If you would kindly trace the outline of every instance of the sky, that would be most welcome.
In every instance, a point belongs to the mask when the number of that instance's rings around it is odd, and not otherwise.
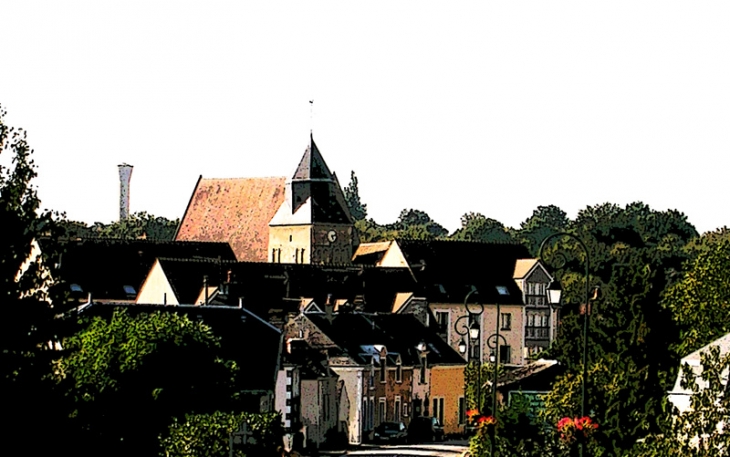
[[[656,210],[677,209],[702,233],[730,224],[727,171],[730,134],[730,1],[641,1],[363,2],[321,1],[65,1],[3,0],[0,15],[0,104],[7,110],[6,123],[26,130],[39,175],[35,182],[44,208],[62,211],[72,220],[109,223],[119,217],[118,163],[132,164],[131,209],[169,218],[181,218],[200,174],[205,178],[291,176],[308,144],[310,131],[330,168],[345,187],[353,170],[357,174],[361,198],[376,223],[394,222],[403,208],[421,209],[450,231],[458,229],[461,215],[474,211],[516,228],[540,205],[558,205],[572,218],[585,207],[608,202],[623,205],[640,200]]]

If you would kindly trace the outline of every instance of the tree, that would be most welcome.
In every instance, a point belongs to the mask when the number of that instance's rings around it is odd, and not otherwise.
[[[719,347],[713,346],[705,353],[701,354],[701,373],[698,377],[688,364],[684,364],[682,370],[681,387],[691,391],[690,408],[682,413],[675,408],[670,409],[664,428],[661,433],[649,435],[636,446],[633,455],[637,457],[673,457],[679,455],[693,457],[721,457],[730,455],[730,433],[727,429],[728,411],[730,407],[730,398],[727,394],[727,374],[730,369],[730,354],[721,354]]]
[[[234,456],[239,457],[244,455],[269,456],[281,455],[275,453],[277,448],[282,446],[282,437],[283,433],[281,417],[279,413],[254,414],[250,413],[226,413],[217,411],[211,414],[190,414],[185,416],[184,420],[175,418],[169,428],[168,433],[161,441],[165,457],[217,457],[229,454],[229,435],[239,430],[244,423],[248,426],[252,436],[252,444],[243,443],[239,445],[234,445]]]
[[[487,218],[481,213],[470,212],[461,216],[461,228],[451,235],[451,239],[460,240],[476,241],[487,242],[512,242],[513,239],[506,227],[501,223],[493,219]]]
[[[686,270],[679,280],[669,288],[664,297],[663,303],[672,313],[681,330],[681,338],[676,350],[681,355],[685,355],[712,341],[730,331],[730,281],[730,238],[716,234],[704,235],[702,242],[693,245],[696,257],[688,262]]]
[[[67,354],[55,362],[54,378],[70,400],[72,425],[80,433],[76,438],[78,446],[74,453],[98,454],[98,450],[103,448],[116,455],[131,455],[150,452],[157,444],[158,437],[176,417],[180,418],[189,413],[207,414],[219,410],[231,410],[235,405],[235,377],[237,368],[234,362],[225,360],[219,355],[220,341],[206,324],[172,312],[145,313],[134,316],[122,311],[115,311],[109,320],[96,316],[65,343]]]
[[[540,206],[533,212],[532,216],[521,223],[520,229],[516,231],[515,237],[528,247],[528,248],[533,255],[537,255],[542,240],[555,233],[566,230],[569,224],[569,220],[565,212],[561,209],[553,205]]]
[[[9,167],[0,164],[0,220],[3,226],[3,241],[0,245],[0,303],[3,315],[0,321],[0,402],[3,406],[3,414],[8,420],[4,421],[2,435],[8,448],[23,449],[22,443],[37,441],[37,424],[48,421],[54,423],[58,418],[53,407],[55,400],[51,385],[42,380],[50,370],[51,353],[47,343],[53,339],[53,310],[48,299],[50,294],[48,278],[44,273],[42,257],[31,257],[32,241],[39,236],[54,231],[53,214],[48,211],[38,212],[40,204],[35,188],[31,183],[37,174],[25,131],[5,125],[6,112],[0,105],[0,154],[12,155]],[[35,450],[43,452],[44,442],[38,444]],[[52,440],[54,431],[49,431],[47,438]]]
[[[678,358],[668,347],[680,338],[670,313],[659,304],[668,285],[675,281],[675,272],[688,256],[683,248],[697,233],[683,215],[674,211],[658,212],[641,203],[634,203],[623,208],[610,204],[598,205],[582,211],[567,228],[584,242],[591,258],[589,285],[600,284],[604,297],[590,307],[592,311],[589,338],[589,376],[587,380],[587,402],[589,414],[602,426],[597,437],[598,445],[611,455],[620,455],[632,446],[636,439],[659,430],[663,398],[675,371]],[[560,238],[543,253],[544,260],[560,253],[565,262],[553,271],[564,290],[567,305],[562,312],[559,338],[549,351],[568,369],[565,377],[554,386],[552,395],[546,402],[553,421],[567,415],[577,415],[581,389],[575,389],[582,374],[582,330],[583,316],[578,312],[585,301],[585,255],[576,243],[569,239]],[[572,411],[563,410],[567,404]]]
[[[351,171],[351,177],[349,185],[344,188],[344,195],[346,203],[351,215],[355,221],[365,220],[367,213],[367,205],[362,203],[359,195],[358,180],[354,171]]]
[[[81,222],[64,220],[58,221],[63,230],[64,236],[72,238],[103,238],[126,239],[146,239],[166,241],[173,241],[180,219],[172,220],[162,217],[151,215],[145,212],[139,212],[131,215],[126,219],[106,224],[96,222],[90,227]]]
[[[397,221],[393,224],[387,227],[392,228],[399,231],[398,238],[421,239],[433,239],[446,236],[448,232],[444,227],[437,223],[424,211],[413,209],[404,209],[401,212]]]

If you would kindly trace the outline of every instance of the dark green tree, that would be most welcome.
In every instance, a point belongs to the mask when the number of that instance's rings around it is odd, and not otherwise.
[[[552,205],[546,206],[539,206],[528,219],[521,223],[519,230],[515,230],[515,238],[525,244],[533,255],[536,255],[542,240],[555,233],[566,230],[569,224],[569,220],[565,212],[556,206]]]
[[[664,421],[665,426],[662,433],[651,434],[637,444],[631,455],[638,457],[673,457],[679,455],[693,457],[719,457],[728,455],[730,448],[730,434],[727,430],[727,412],[730,408],[730,398],[727,394],[727,374],[730,367],[730,354],[722,354],[718,346],[711,346],[707,352],[701,355],[701,373],[697,375],[689,364],[684,364],[681,371],[680,386],[691,393],[689,410],[680,411],[675,408],[668,408],[667,420]]]
[[[80,331],[65,341],[66,354],[55,363],[54,378],[69,400],[71,422],[76,434],[75,454],[97,455],[100,448],[108,455],[150,455],[158,444],[158,438],[175,419],[190,413],[208,414],[218,410],[229,411],[235,408],[235,379],[237,368],[234,362],[223,359],[220,354],[220,341],[206,324],[172,312],[145,313],[134,316],[116,310],[110,318],[95,317],[83,325]]]
[[[57,403],[50,383],[44,382],[43,378],[50,370],[55,325],[54,312],[49,299],[53,297],[53,288],[43,264],[43,253],[37,255],[32,249],[34,239],[45,234],[54,234],[53,213],[39,210],[40,202],[32,182],[37,174],[25,131],[5,125],[5,110],[0,106],[0,155],[11,156],[8,167],[0,164],[0,221],[2,221],[3,241],[0,245],[0,305],[3,315],[0,321],[0,401],[5,419],[0,434],[6,447],[31,452],[30,443],[35,443],[34,452],[46,452],[48,441],[38,439],[39,424],[56,423],[61,428],[55,407]],[[56,429],[49,431],[45,438],[53,441]]]
[[[151,215],[145,212],[138,212],[130,215],[127,219],[105,224],[97,222],[90,226],[78,221],[71,221],[63,219],[58,222],[62,230],[62,235],[71,238],[100,238],[123,239],[145,239],[165,241],[173,241],[180,219],[172,220],[162,217]]]
[[[394,224],[386,225],[386,229],[398,231],[396,237],[400,238],[417,239],[434,239],[446,236],[448,232],[445,228],[436,222],[424,211],[413,209],[405,209],[401,211],[398,219]]]
[[[658,212],[641,203],[634,203],[623,208],[611,204],[598,205],[582,211],[567,228],[585,243],[591,259],[589,284],[602,286],[603,298],[591,306],[591,323],[589,335],[589,376],[587,380],[587,406],[591,416],[601,425],[597,440],[609,455],[622,455],[638,438],[659,430],[664,394],[669,387],[677,366],[677,354],[668,348],[677,342],[679,335],[670,313],[660,305],[661,298],[687,256],[683,246],[698,235],[683,215],[675,211]],[[585,301],[585,255],[576,243],[566,238],[561,238],[543,253],[546,260],[559,252],[565,262],[554,272],[564,290],[566,307],[562,311],[560,335],[550,352],[567,367],[567,375],[554,387],[552,399],[547,402],[555,421],[562,416],[579,414],[580,395],[579,382],[582,372],[582,330],[583,316],[578,312]]]
[[[358,180],[354,171],[351,171],[351,177],[349,185],[344,188],[344,194],[345,200],[351,215],[355,221],[365,220],[367,213],[367,205],[362,203],[359,195]]]
[[[694,258],[687,263],[686,270],[677,282],[670,287],[664,297],[663,303],[672,313],[681,331],[681,338],[677,346],[677,351],[681,357],[730,332],[730,250],[730,238],[713,233],[702,236],[703,241],[693,245]]]
[[[461,217],[461,223],[462,227],[452,234],[451,238],[457,240],[488,242],[512,242],[513,238],[507,228],[500,222],[486,217],[480,213],[469,212]]]

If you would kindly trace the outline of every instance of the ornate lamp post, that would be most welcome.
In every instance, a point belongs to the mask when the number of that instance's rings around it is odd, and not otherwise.
[[[565,232],[558,232],[547,237],[542,241],[538,253],[538,258],[543,259],[543,251],[545,247],[550,240],[562,237],[571,239],[577,243],[583,251],[585,258],[585,300],[584,309],[582,361],[581,400],[581,416],[585,418],[586,412],[586,391],[587,369],[587,347],[590,316],[590,299],[595,300],[598,296],[598,287],[595,288],[591,296],[589,269],[590,265],[590,254],[585,244],[575,235]],[[549,292],[549,300],[552,307],[560,304],[561,290],[552,288]],[[560,253],[556,255],[562,260],[564,265],[565,258],[563,254]],[[579,450],[582,457],[584,444],[581,441]],[[550,266],[555,266],[548,263],[546,263]]]
[[[469,350],[467,361],[469,362],[476,361],[478,368],[477,372],[478,376],[477,383],[477,396],[476,405],[478,410],[481,410],[481,370],[479,366],[481,362],[477,356],[474,349],[479,344],[480,332],[480,327],[478,321],[478,317],[484,312],[484,305],[479,303],[469,305],[468,300],[474,294],[479,293],[474,288],[468,292],[464,300],[464,305],[466,314],[458,318],[454,324],[454,329],[461,337],[458,346],[459,352],[463,355]],[[465,393],[465,409],[466,407],[466,378],[464,387]],[[468,348],[464,336],[469,338],[469,343]],[[468,322],[463,323],[464,319]]]

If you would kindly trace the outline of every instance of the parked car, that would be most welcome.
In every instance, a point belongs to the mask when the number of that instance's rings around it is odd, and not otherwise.
[[[375,428],[374,435],[374,441],[384,443],[406,443],[407,431],[405,424],[402,422],[383,422]]]
[[[442,425],[436,417],[430,417],[421,416],[412,418],[407,431],[407,440],[412,443],[425,442],[442,441],[444,438],[444,430]]]

